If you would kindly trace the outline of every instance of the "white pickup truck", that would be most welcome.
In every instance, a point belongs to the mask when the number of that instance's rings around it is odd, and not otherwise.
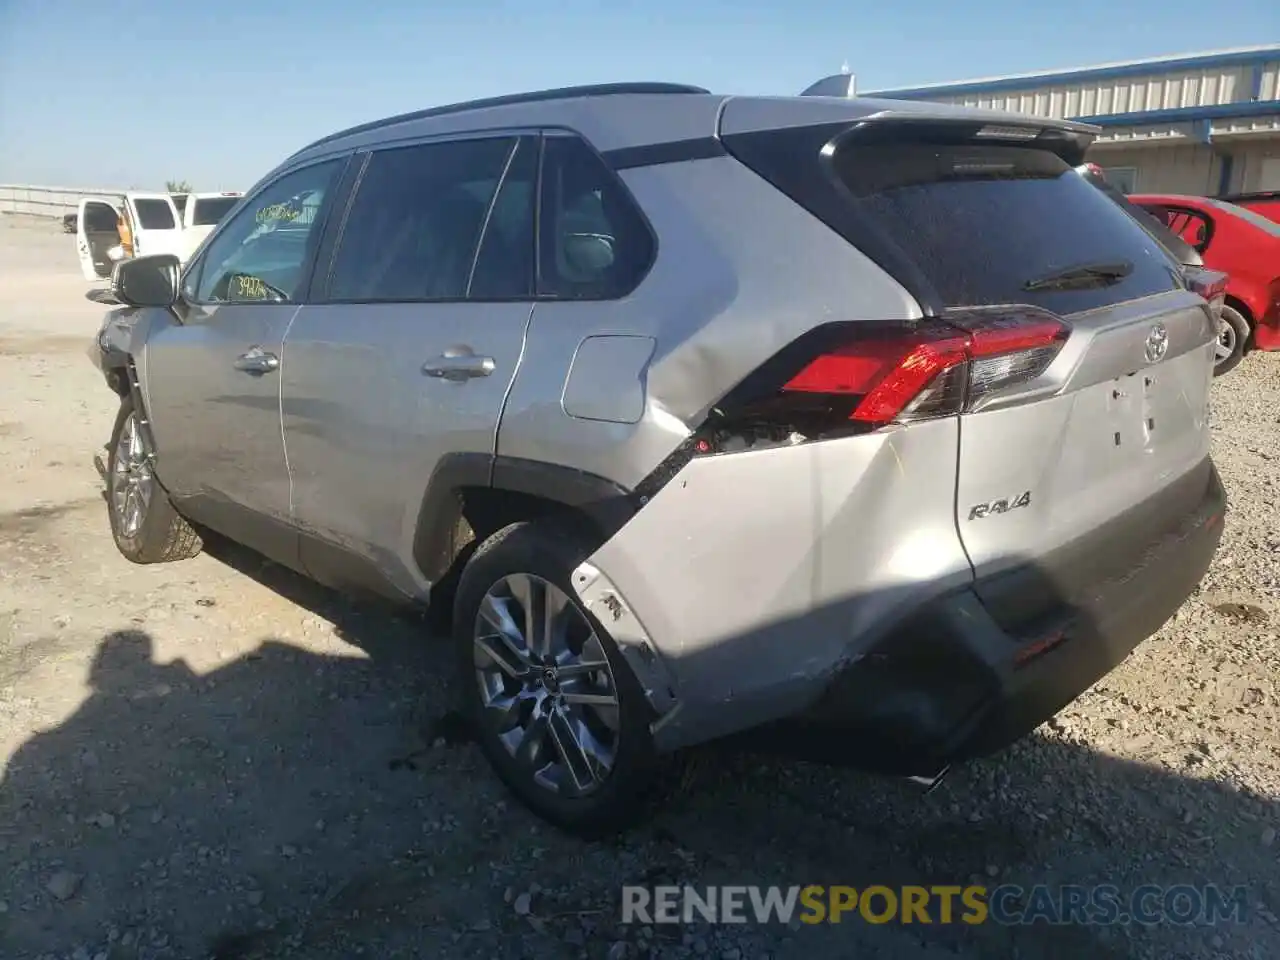
[[[242,196],[240,192],[196,193],[175,196],[167,193],[128,192],[117,197],[80,199],[76,225],[77,249],[83,275],[88,281],[110,277],[114,263],[124,258],[152,253],[172,253],[185,263],[217,224],[234,208]]]

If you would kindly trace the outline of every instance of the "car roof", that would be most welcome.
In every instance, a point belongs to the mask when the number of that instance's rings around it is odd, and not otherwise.
[[[1135,201],[1183,203],[1194,205],[1198,205],[1209,199],[1203,196],[1166,193],[1133,193],[1129,195],[1130,199]]]
[[[1077,122],[1015,115],[1005,112],[925,102],[803,96],[749,97],[710,93],[704,88],[681,84],[642,82],[589,85],[531,92],[434,107],[353,126],[321,138],[293,154],[271,173],[295,164],[362,147],[442,135],[525,128],[569,128],[584,135],[602,152],[652,145],[701,140],[735,132],[821,123],[856,122],[873,116],[966,121],[990,124],[1029,124],[1075,138],[1093,139],[1099,128]]]
[[[1148,203],[1169,206],[1184,206],[1217,217],[1226,217],[1273,237],[1280,238],[1280,225],[1257,213],[1224,199],[1199,196],[1168,194],[1134,194],[1129,197],[1130,201],[1136,203]]]

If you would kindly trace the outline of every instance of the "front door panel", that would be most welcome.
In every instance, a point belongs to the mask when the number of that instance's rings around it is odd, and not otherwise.
[[[279,411],[285,335],[299,310],[332,183],[345,160],[333,159],[289,171],[262,188],[219,229],[183,277],[183,299],[168,325],[153,330],[148,339],[146,365],[151,416],[158,450],[157,473],[188,513],[240,541],[286,563],[296,562],[296,538],[290,524],[290,485]]]
[[[147,398],[157,449],[157,473],[177,500],[189,500],[188,510],[199,518],[252,547],[274,555],[276,535],[268,525],[287,523],[289,511],[289,477],[285,460],[279,413],[280,370],[269,359],[281,357],[284,335],[298,307],[292,304],[252,305],[226,304],[210,308],[193,308],[182,325],[175,322],[153,328],[147,344],[145,360]]]

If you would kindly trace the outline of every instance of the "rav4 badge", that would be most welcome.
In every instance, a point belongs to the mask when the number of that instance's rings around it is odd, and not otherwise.
[[[969,520],[983,519],[989,516],[1003,514],[1012,510],[1028,506],[1031,501],[1031,495],[1029,490],[1015,497],[1006,499],[999,499],[976,505],[970,508],[968,515]]]

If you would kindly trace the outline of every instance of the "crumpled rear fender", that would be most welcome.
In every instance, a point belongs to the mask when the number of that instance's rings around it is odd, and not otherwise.
[[[795,713],[817,698],[837,668],[852,659],[921,603],[972,581],[973,573],[957,534],[954,503],[960,426],[954,418],[871,434],[807,444],[692,459],[574,573],[572,583],[582,603],[606,626],[636,673],[656,715],[653,732],[659,749],[672,749],[744,730]]]

